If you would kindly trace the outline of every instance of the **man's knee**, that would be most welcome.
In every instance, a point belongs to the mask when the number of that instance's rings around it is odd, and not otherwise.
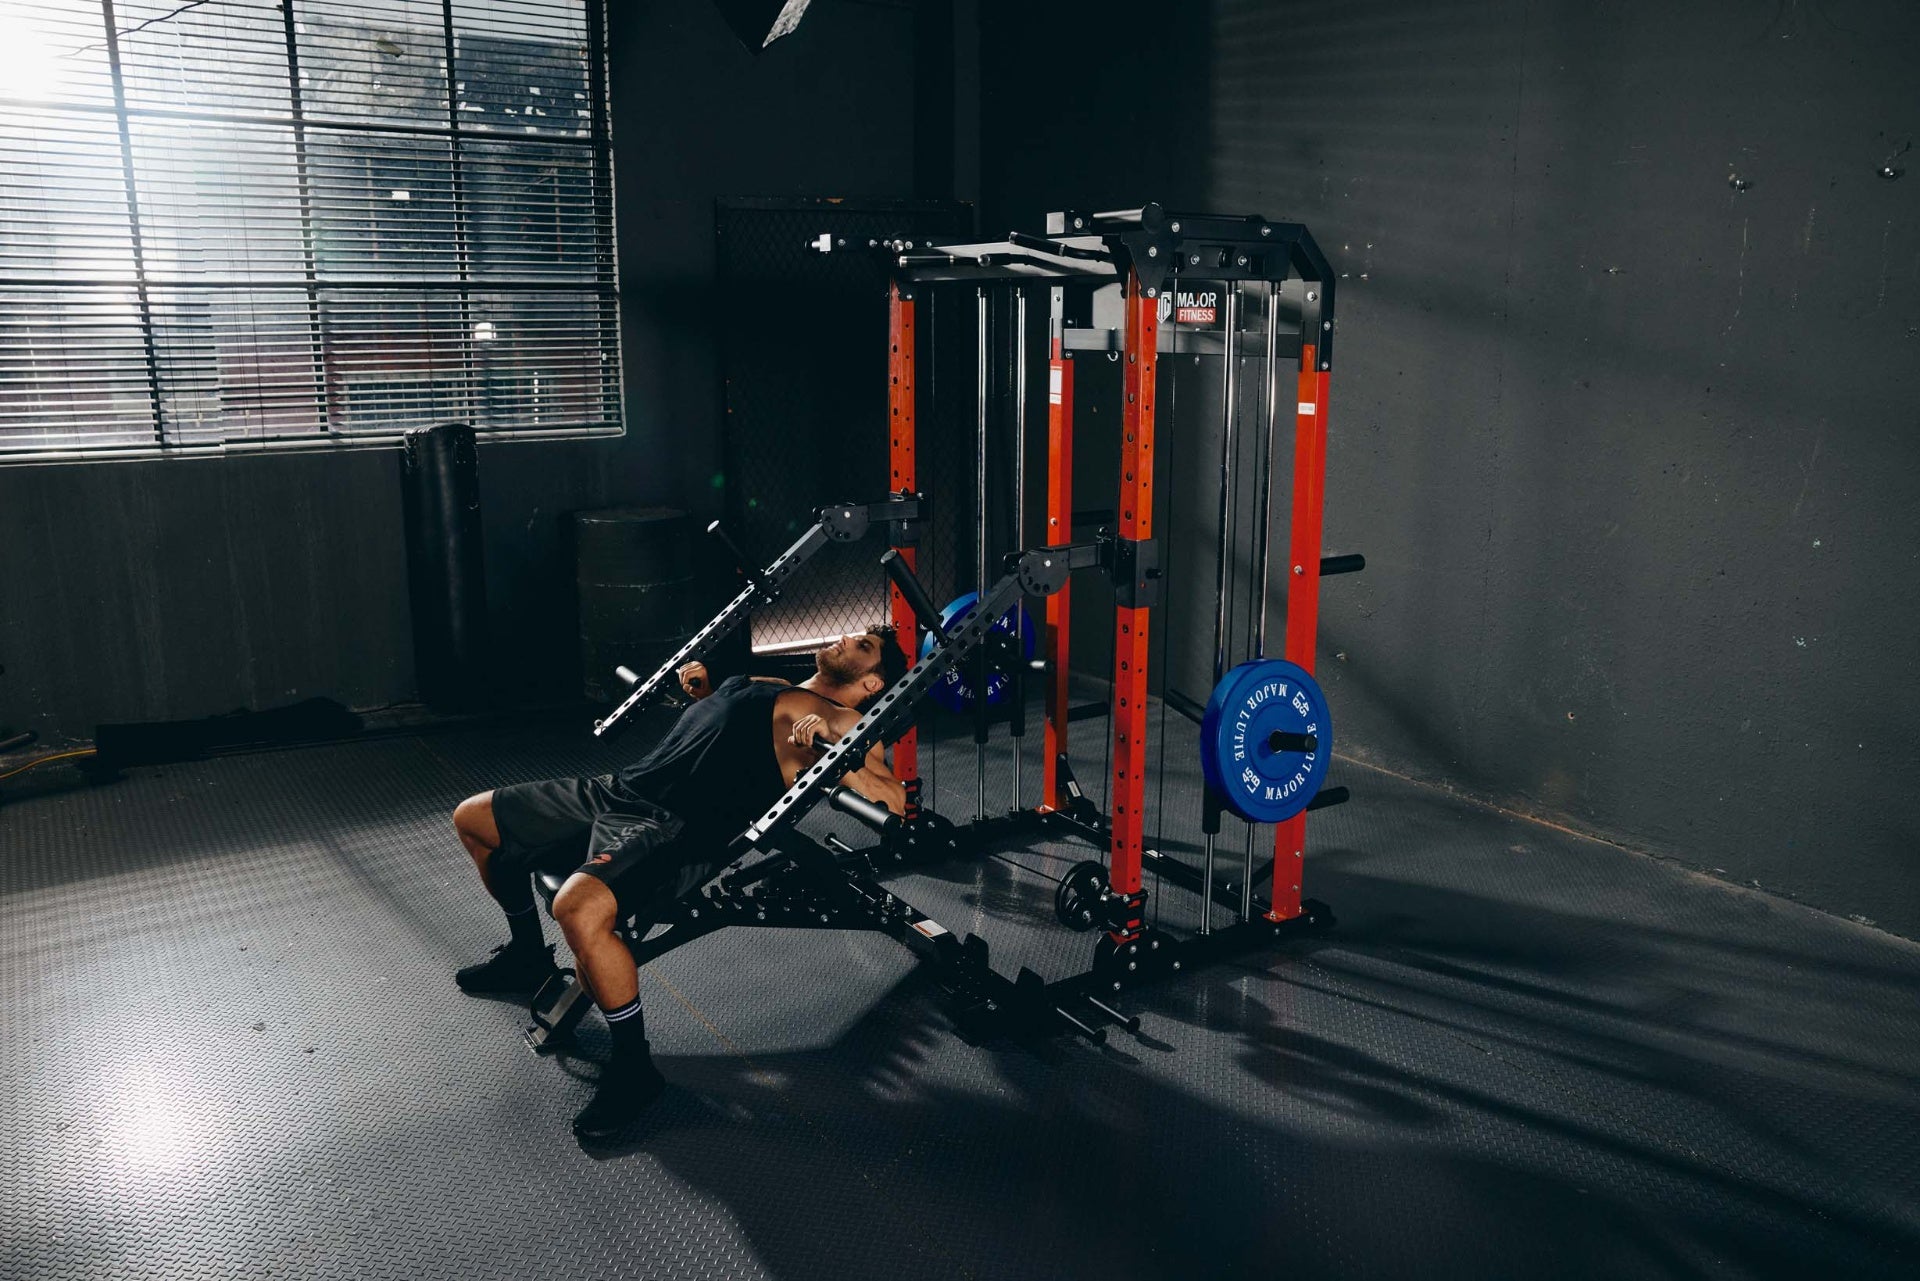
[[[598,878],[575,872],[563,885],[553,900],[552,912],[555,919],[569,936],[611,932],[617,915],[616,899],[610,888]]]
[[[476,839],[491,849],[500,845],[499,833],[493,814],[492,800],[494,792],[488,791],[467,797],[453,811],[453,822],[457,832],[464,836]]]

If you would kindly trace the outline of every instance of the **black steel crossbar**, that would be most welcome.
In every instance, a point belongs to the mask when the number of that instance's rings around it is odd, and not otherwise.
[[[782,584],[803,564],[828,543],[858,541],[877,522],[911,523],[920,519],[920,497],[903,493],[873,504],[841,504],[819,509],[815,523],[756,577],[749,572],[749,582],[730,602],[624,699],[608,716],[595,722],[593,734],[602,738],[621,726],[633,713],[667,689],[681,665],[704,658],[718,642],[746,620],[756,606],[774,601]]]
[[[779,830],[802,816],[863,761],[869,750],[906,727],[916,705],[944,675],[985,640],[996,621],[1022,597],[1051,595],[1065,585],[1072,569],[1100,565],[1108,554],[1106,543],[1090,542],[1035,549],[1010,556],[1008,570],[985,594],[979,603],[947,629],[947,636],[875,701],[860,721],[825,752],[768,811],[735,838],[729,854],[734,859],[745,857]]]

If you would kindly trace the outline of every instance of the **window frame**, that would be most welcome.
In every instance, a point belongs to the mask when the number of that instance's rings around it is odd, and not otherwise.
[[[484,34],[456,28],[454,0],[439,3],[445,60],[446,123],[395,123],[342,112],[315,119],[303,101],[299,0],[279,4],[285,30],[285,114],[129,105],[121,43],[151,22],[123,27],[112,0],[97,0],[112,92],[110,103],[12,98],[0,90],[0,106],[64,121],[105,118],[117,132],[132,276],[90,278],[56,269],[41,278],[21,273],[0,275],[0,291],[45,294],[51,316],[131,297],[138,343],[144,347],[146,400],[151,440],[13,447],[0,433],[0,467],[397,448],[407,432],[449,421],[473,421],[494,396],[478,326],[475,299],[509,301],[516,295],[576,295],[595,310],[578,322],[587,339],[563,350],[601,367],[585,396],[607,410],[601,418],[542,426],[473,425],[480,442],[528,442],[624,437],[626,403],[607,45],[608,0],[576,0],[586,31],[586,85],[589,124],[585,134],[464,127],[458,36]],[[289,276],[210,282],[160,276],[147,264],[145,247],[155,226],[141,208],[134,138],[141,123],[172,120],[214,129],[223,125],[277,131],[294,153],[304,280]],[[401,280],[322,275],[317,263],[323,227],[315,209],[309,143],[316,132],[351,142],[367,137],[413,137],[442,142],[447,148],[455,238],[454,275]],[[317,410],[312,431],[280,433],[222,426],[218,434],[169,423],[170,405],[196,394],[196,381],[167,371],[158,301],[201,294],[249,299],[296,298],[304,291],[307,325],[284,330],[289,340],[309,347]],[[335,382],[345,344],[330,337],[321,301],[359,294],[378,300],[382,291],[414,303],[455,306],[461,408],[372,431],[342,423],[351,402],[373,383]],[[478,220],[510,213],[513,206],[471,206],[462,193],[491,164],[523,164],[546,148],[585,155],[587,233],[565,249],[592,258],[592,276],[477,275],[472,229]],[[83,363],[114,348],[97,342],[74,341],[58,348],[61,363]],[[566,374],[525,365],[492,375],[512,384],[565,378]],[[225,352],[215,339],[185,354],[217,368]],[[88,435],[88,421],[77,417],[64,427],[78,437]],[[390,374],[390,387],[415,381],[415,370]],[[342,16],[338,0],[320,11],[325,20]],[[13,191],[48,191],[23,184]],[[570,318],[555,310],[557,327]]]

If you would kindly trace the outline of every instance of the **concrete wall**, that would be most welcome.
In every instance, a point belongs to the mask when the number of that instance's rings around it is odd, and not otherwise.
[[[1258,0],[1186,5],[988,6],[983,194],[988,228],[1029,223],[1045,208],[1164,201],[1306,222],[1343,273],[1329,453],[1328,549],[1366,552],[1368,573],[1325,583],[1321,659],[1345,753],[1551,817],[1908,934],[1920,933],[1920,802],[1915,665],[1920,656],[1920,184],[1904,145],[1920,135],[1920,10],[1907,3],[1384,0],[1332,6]]]
[[[719,195],[911,195],[912,101],[899,87],[913,50],[911,11],[865,5],[818,3],[797,32],[756,57],[739,44],[709,3],[610,5],[620,269],[623,290],[628,436],[617,441],[493,445],[481,451],[490,599],[502,691],[510,698],[568,697],[579,690],[566,523],[569,511],[618,502],[712,505],[719,454],[715,317],[720,307],[753,307],[754,299],[714,296],[713,200]],[[414,683],[395,455],[386,452],[0,469],[0,733],[36,728],[48,742],[85,738],[99,722],[182,719],[324,695],[361,709],[411,699]]]

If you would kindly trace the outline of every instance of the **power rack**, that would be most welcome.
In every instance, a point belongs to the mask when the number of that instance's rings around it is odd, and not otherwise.
[[[915,336],[917,302],[936,288],[972,285],[980,313],[980,359],[986,360],[986,298],[991,289],[1015,292],[1014,359],[1021,362],[1026,343],[1025,291],[1040,284],[1049,292],[1046,530],[1050,541],[1073,529],[1074,357],[1092,352],[1123,360],[1121,484],[1109,558],[1116,593],[1109,814],[1097,814],[1079,791],[1066,761],[1072,709],[1067,694],[1072,590],[1065,586],[1047,597],[1044,630],[1045,705],[1043,803],[973,825],[982,840],[1046,830],[1086,835],[1109,856],[1105,886],[1083,880],[1077,897],[1084,912],[1089,891],[1104,905],[1106,939],[1093,964],[1098,973],[1120,955],[1137,959],[1142,938],[1158,958],[1180,949],[1143,928],[1143,866],[1204,895],[1200,937],[1212,936],[1213,848],[1221,807],[1211,794],[1205,810],[1207,856],[1200,870],[1145,847],[1149,613],[1161,599],[1161,546],[1153,531],[1158,360],[1166,352],[1259,358],[1266,380],[1266,467],[1261,471],[1257,549],[1259,596],[1252,652],[1263,654],[1271,567],[1271,473],[1281,406],[1289,408],[1294,426],[1284,656],[1310,674],[1314,667],[1320,577],[1363,568],[1361,556],[1323,557],[1321,550],[1328,401],[1334,336],[1335,274],[1305,226],[1252,216],[1175,213],[1152,203],[1129,211],[1051,213],[1044,234],[1013,233],[999,242],[924,245],[895,242],[874,246],[892,256],[895,273],[889,296],[891,476],[897,488],[915,485]],[[1306,809],[1277,824],[1266,910],[1252,913],[1253,858],[1238,884],[1241,922],[1206,946],[1267,944],[1278,926],[1318,926],[1332,921],[1326,906],[1301,898]],[[1238,360],[1226,360],[1221,524],[1221,609],[1227,592],[1225,545],[1233,525],[1231,472],[1238,416],[1233,392]],[[1224,321],[1218,329],[1182,326],[1189,300],[1212,294]],[[1245,290],[1257,291],[1264,326],[1257,333],[1240,324]],[[897,588],[892,596],[896,628],[910,635],[913,611]],[[1216,624],[1216,682],[1226,673],[1225,612]],[[1347,800],[1346,788],[1329,788],[1312,798],[1307,810]],[[1198,722],[1203,709],[1169,692],[1169,705]],[[1025,423],[1024,367],[1016,373],[1016,422]],[[905,779],[913,761],[910,736],[894,770]],[[987,717],[977,717],[976,741],[984,743]],[[1016,706],[1011,732],[1023,732]]]
[[[1156,385],[1162,352],[1260,357],[1266,381],[1267,464],[1260,478],[1259,599],[1251,652],[1265,652],[1272,464],[1284,392],[1294,423],[1284,651],[1287,661],[1312,673],[1321,576],[1361,569],[1363,558],[1321,556],[1327,409],[1333,333],[1333,274],[1305,227],[1253,217],[1175,214],[1152,204],[1128,211],[1050,214],[1045,235],[1011,233],[1004,241],[952,245],[874,244],[893,261],[889,300],[890,498],[880,504],[822,509],[818,523],[762,573],[743,566],[748,583],[727,607],[595,729],[602,734],[648,698],[663,693],[676,666],[704,653],[826,541],[854,539],[884,521],[893,547],[883,558],[896,631],[912,665],[816,763],[653,921],[628,920],[622,931],[641,964],[704,934],[732,926],[871,930],[895,938],[923,959],[954,1004],[960,1033],[973,1040],[1023,1032],[1069,1030],[1098,1043],[1112,1024],[1136,1031],[1140,1021],[1109,1003],[1128,989],[1334,923],[1326,905],[1300,896],[1307,812],[1347,799],[1346,788],[1324,788],[1276,826],[1267,904],[1255,911],[1253,828],[1238,885],[1214,885],[1214,845],[1224,801],[1211,785],[1203,811],[1206,863],[1197,869],[1145,845],[1149,613],[1161,600],[1160,544],[1153,534]],[[1010,553],[989,581],[983,513],[978,602],[946,623],[914,575],[921,498],[916,492],[916,304],[930,289],[971,284],[981,307],[980,354],[986,361],[986,291],[1016,291],[1015,361],[1025,349],[1025,290],[1039,283],[1049,289],[1047,545]],[[914,709],[946,674],[971,661],[979,691],[996,663],[1015,678],[1010,732],[1024,733],[1019,676],[1028,665],[997,623],[1027,597],[1045,599],[1043,803],[956,824],[922,805]],[[1071,872],[1055,901],[1062,922],[1101,931],[1087,970],[1050,983],[1023,967],[1012,979],[993,970],[986,940],[958,937],[886,888],[881,878],[908,865],[1041,835],[1084,840],[1106,856]],[[1073,571],[1104,571],[1115,585],[1112,751],[1106,813],[1081,794],[1068,763],[1067,664]],[[1124,362],[1120,494],[1114,522],[1089,541],[1053,540],[1072,528],[1073,358],[1084,352]],[[908,787],[904,819],[839,784],[876,743],[893,743],[893,771]],[[1149,925],[1143,868],[1201,895],[1201,928],[1181,937]],[[549,1050],[586,1010],[579,983],[567,973],[535,1000],[529,1043]],[[865,850],[800,834],[794,824],[823,798],[878,833],[879,843]],[[1220,551],[1224,593],[1237,410],[1231,394],[1238,360],[1227,360]],[[1181,330],[1186,282],[1215,284],[1226,322],[1217,329]],[[1242,332],[1243,291],[1257,292],[1263,331]],[[1215,630],[1215,680],[1223,675],[1228,647],[1224,602]],[[975,736],[983,756],[990,716],[978,698]],[[1216,903],[1239,908],[1235,923],[1213,929]],[[1202,709],[1169,693],[1166,703],[1198,722]],[[1274,734],[1296,748],[1320,746],[1314,735]],[[540,879],[550,902],[560,879]],[[1024,423],[1024,374],[1015,417]]]

